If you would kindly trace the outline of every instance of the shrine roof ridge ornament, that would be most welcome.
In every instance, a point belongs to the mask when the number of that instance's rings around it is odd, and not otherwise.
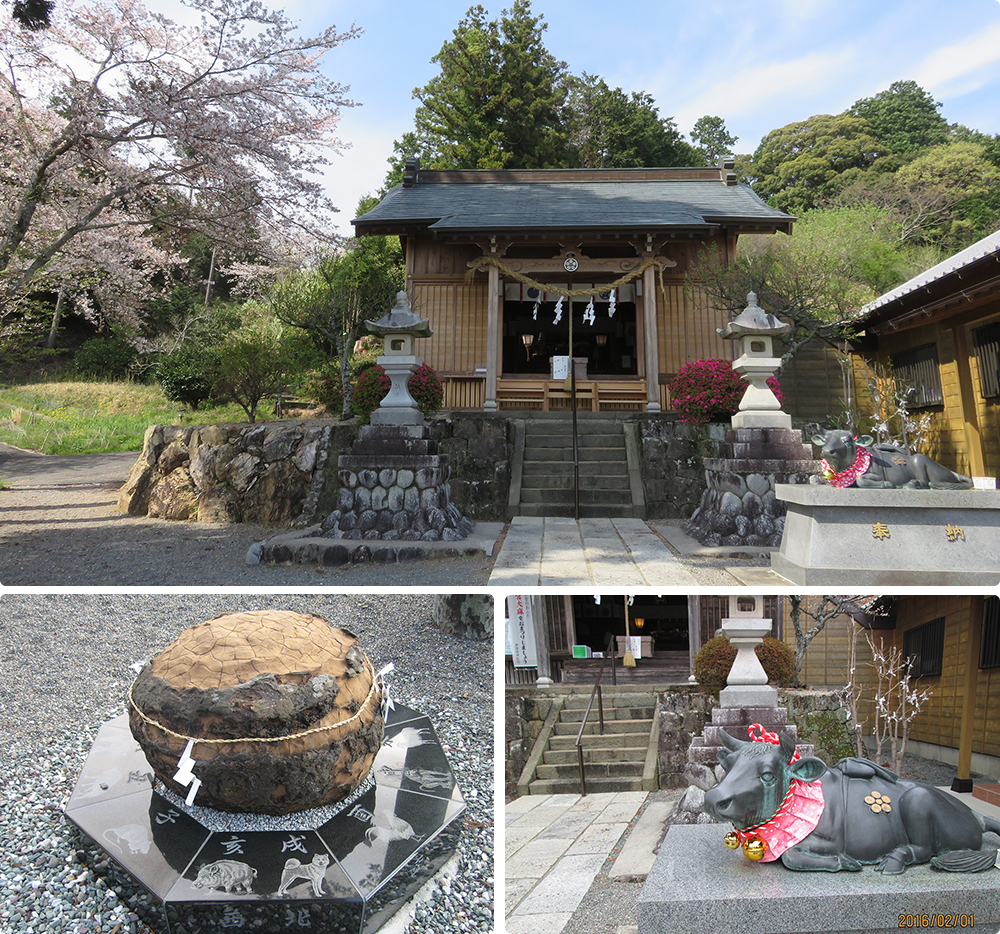
[[[376,206],[353,222],[359,234],[392,232],[419,226],[434,231],[517,231],[559,228],[602,231],[614,229],[657,228],[709,231],[722,227],[752,228],[762,233],[790,232],[795,217],[770,207],[746,185],[738,182],[725,166],[712,168],[487,170],[410,170],[404,183],[392,188]]]

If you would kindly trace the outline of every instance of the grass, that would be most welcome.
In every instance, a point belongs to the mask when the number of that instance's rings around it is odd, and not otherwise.
[[[49,454],[74,454],[103,453],[140,450],[147,426],[153,424],[179,424],[178,413],[185,408],[167,400],[157,386],[124,382],[58,381],[22,384],[0,390],[0,440],[18,447]],[[245,415],[237,405],[232,404],[184,412],[183,421],[192,424],[245,421]]]

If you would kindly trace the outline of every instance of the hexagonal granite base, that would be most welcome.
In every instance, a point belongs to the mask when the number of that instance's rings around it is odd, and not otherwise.
[[[209,829],[154,789],[152,772],[123,715],[102,725],[65,810],[67,816],[155,897],[163,906],[164,930],[171,931],[166,906],[183,904],[185,915],[200,923],[203,930],[251,927],[255,930],[282,932],[301,928],[367,934],[375,931],[443,867],[456,849],[464,800],[429,718],[412,709],[397,704],[387,717],[384,741],[371,771],[371,777],[333,817],[314,830],[219,831]]]

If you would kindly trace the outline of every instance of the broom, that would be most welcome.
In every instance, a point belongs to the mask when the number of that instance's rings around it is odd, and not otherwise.
[[[629,598],[626,596],[625,609],[626,649],[623,659],[623,666],[629,668],[636,668],[636,661],[630,647],[629,607]]]

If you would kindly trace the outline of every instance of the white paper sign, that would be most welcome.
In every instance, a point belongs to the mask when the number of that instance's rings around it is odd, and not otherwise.
[[[553,379],[558,380],[564,380],[570,375],[570,357],[566,355],[553,356]]]
[[[512,651],[513,663],[516,668],[531,668],[537,666],[537,654],[532,614],[529,598],[523,595],[512,595],[509,599],[510,616],[508,621],[509,629],[509,640]]]

